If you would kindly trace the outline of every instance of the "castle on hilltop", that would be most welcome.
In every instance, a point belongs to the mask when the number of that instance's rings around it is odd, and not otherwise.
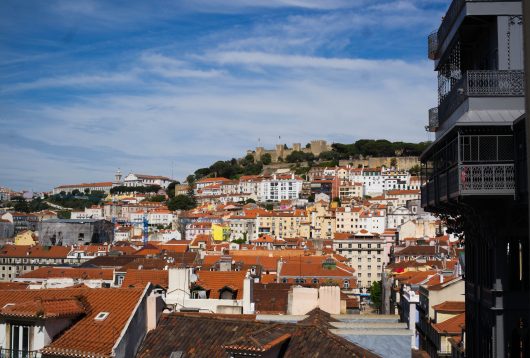
[[[285,160],[292,152],[296,151],[300,151],[306,153],[311,153],[316,156],[318,156],[323,152],[332,150],[332,147],[324,140],[312,140],[307,147],[301,147],[301,143],[293,143],[292,148],[288,148],[285,144],[277,144],[275,149],[266,149],[263,147],[258,147],[254,150],[247,150],[247,155],[252,155],[256,161],[261,160],[262,156],[266,154],[270,154],[273,163]]]

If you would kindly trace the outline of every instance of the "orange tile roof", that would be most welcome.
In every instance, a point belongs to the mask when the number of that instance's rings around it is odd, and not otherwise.
[[[19,304],[37,299],[46,300],[78,299],[86,304],[86,314],[80,319],[76,321],[50,344],[42,349],[43,354],[50,354],[65,356],[111,356],[113,348],[119,338],[122,331],[126,325],[140,299],[144,294],[144,290],[135,288],[125,289],[108,288],[104,289],[93,289],[84,287],[78,288],[35,290],[7,290],[0,292],[0,308],[9,303]],[[101,312],[109,312],[108,317],[100,322],[93,319]]]
[[[145,287],[149,282],[156,286],[157,285],[165,289],[169,288],[168,287],[169,279],[169,272],[166,270],[144,270],[128,269],[121,287],[126,287]]]
[[[243,295],[243,284],[246,274],[244,271],[230,271],[226,272],[220,271],[204,271],[200,270],[196,272],[198,279],[197,284],[205,289],[210,290],[210,298],[219,298],[219,291],[224,287],[228,286],[237,291],[237,295],[236,299],[242,299]]]
[[[436,311],[445,312],[458,313],[465,312],[465,302],[463,301],[446,301],[440,304],[436,305],[435,304],[432,308]]]
[[[86,279],[92,279],[113,280],[114,274],[114,269],[88,268],[55,267],[41,267],[37,269],[20,275],[19,278],[36,279],[59,278]]]
[[[465,325],[465,313],[462,313],[454,317],[448,319],[440,323],[432,324],[433,328],[440,334],[461,334],[462,329]]]
[[[0,257],[13,257],[36,258],[66,258],[69,252],[70,252],[70,248],[65,246],[56,246],[46,247],[38,245],[33,246],[25,245],[4,245],[0,250]]]
[[[281,270],[277,275],[281,277],[329,277],[352,278],[354,274],[355,270],[339,262],[335,262],[335,268],[325,268],[322,263],[328,258],[324,256],[307,256],[309,257],[293,258],[287,259],[287,261],[282,264]]]
[[[36,297],[33,300],[24,302],[9,303],[0,309],[0,316],[27,318],[31,317],[44,319],[53,318],[57,318],[76,317],[85,313],[86,311],[83,303],[77,298],[63,298],[43,299]]]

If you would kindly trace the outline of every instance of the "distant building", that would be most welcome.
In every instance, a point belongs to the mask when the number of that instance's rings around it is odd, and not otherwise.
[[[247,155],[252,155],[255,160],[260,160],[266,154],[270,154],[272,162],[276,162],[280,161],[280,157],[284,161],[292,152],[296,151],[300,151],[306,153],[310,153],[316,156],[318,156],[323,152],[332,150],[331,146],[324,140],[314,140],[309,143],[309,147],[302,147],[300,143],[294,143],[292,148],[288,148],[283,144],[277,144],[275,149],[268,150],[263,147],[256,147],[255,151],[249,150],[247,151]]]
[[[123,180],[123,185],[129,187],[136,187],[143,186],[158,185],[163,188],[167,188],[172,181],[170,178],[163,176],[157,176],[151,175],[139,174],[129,173]]]
[[[57,187],[53,189],[53,195],[59,194],[62,192],[69,194],[76,190],[82,193],[87,189],[91,192],[96,191],[103,192],[107,194],[110,193],[110,189],[112,188],[113,184],[112,182],[98,182],[94,183],[86,183],[67,185],[62,185]]]
[[[39,237],[39,242],[43,245],[47,246],[54,245],[63,245],[61,246],[107,243],[113,242],[113,225],[110,221],[90,219],[56,219],[54,220],[47,220],[39,223],[38,227]]]

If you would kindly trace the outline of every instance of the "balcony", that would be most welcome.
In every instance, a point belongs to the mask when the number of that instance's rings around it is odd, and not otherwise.
[[[459,134],[456,138],[432,155],[429,161],[433,163],[434,167],[428,170],[428,180],[421,190],[421,201],[423,207],[429,206],[433,207],[445,202],[449,202],[458,197],[475,196],[515,195],[516,177],[513,149],[514,145],[513,136],[508,134],[490,135],[473,135]]]
[[[446,202],[458,196],[483,195],[515,195],[515,169],[514,164],[484,164],[482,165],[459,165],[445,173],[441,173],[435,176],[422,187],[422,206],[435,206],[441,202]]]
[[[437,33],[437,43],[440,47],[443,44],[456,21],[460,13],[466,4],[470,2],[512,2],[518,0],[453,0],[446,13],[444,17]]]
[[[475,70],[465,72],[460,79],[451,78],[443,81],[439,93],[438,117],[440,126],[468,97],[521,97],[525,95],[524,84],[524,71],[520,70]],[[451,88],[446,92],[443,90],[447,85]]]
[[[437,129],[439,124],[438,119],[438,107],[434,107],[434,108],[429,109],[428,113],[429,121],[427,126],[425,127],[426,131],[431,132],[436,132]]]
[[[432,60],[436,60],[439,58],[438,53],[438,33],[435,31],[428,36],[428,58]]]
[[[0,358],[41,358],[41,353],[37,351],[14,350],[7,349],[0,349]]]

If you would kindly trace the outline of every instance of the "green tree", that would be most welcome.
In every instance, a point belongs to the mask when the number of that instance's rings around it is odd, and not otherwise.
[[[168,186],[166,190],[167,195],[170,197],[176,196],[175,195],[175,187],[176,185],[180,185],[180,182],[178,181],[172,181]]]
[[[374,281],[371,286],[370,289],[370,298],[372,302],[373,307],[379,309],[381,309],[381,302],[382,286],[381,281]]]
[[[271,164],[272,160],[272,158],[270,154],[269,153],[265,153],[265,154],[261,156],[261,160],[264,165],[268,165]]]
[[[164,202],[166,199],[164,195],[155,195],[153,196],[149,196],[147,200],[151,202]]]
[[[392,168],[396,168],[397,166],[397,158],[393,157],[395,158],[391,158],[390,163],[390,167]]]
[[[418,164],[409,169],[409,171],[410,175],[417,176],[420,174],[421,170],[420,164],[419,166]]]
[[[67,210],[62,210],[57,212],[57,215],[59,219],[70,219],[71,217],[71,212]]]
[[[197,206],[195,200],[191,197],[187,195],[176,195],[176,196],[170,199],[167,203],[168,208],[173,211],[176,210],[189,210]]]

